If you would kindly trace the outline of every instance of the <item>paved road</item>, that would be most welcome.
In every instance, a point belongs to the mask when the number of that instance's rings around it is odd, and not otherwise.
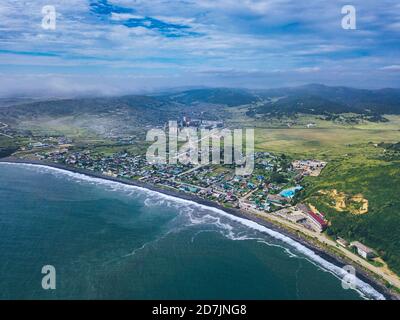
[[[348,258],[368,270],[380,276],[385,280],[400,289],[400,278],[394,273],[386,268],[377,267],[348,250],[340,246],[338,247],[336,242],[327,237],[325,234],[318,233],[307,229],[299,225],[293,223],[286,220],[270,214],[254,209],[250,209],[249,211],[268,220],[279,223],[297,231],[299,231],[308,236],[316,239],[323,244],[334,248],[339,251]]]

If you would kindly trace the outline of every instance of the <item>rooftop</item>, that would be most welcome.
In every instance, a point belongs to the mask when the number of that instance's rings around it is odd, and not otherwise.
[[[374,253],[374,250],[357,241],[353,241],[355,242],[352,242],[350,246],[352,247],[356,247],[356,248],[361,250],[367,253]]]

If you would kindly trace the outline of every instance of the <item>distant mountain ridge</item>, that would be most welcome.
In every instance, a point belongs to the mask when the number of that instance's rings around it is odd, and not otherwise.
[[[218,88],[214,88],[210,89],[194,89],[168,95],[162,97],[167,100],[189,105],[200,103],[206,103],[222,105],[226,105],[230,107],[249,104],[255,102],[259,100],[257,96],[253,94],[250,90],[242,89]]]
[[[400,114],[400,89],[393,89],[389,88],[376,90],[358,89],[346,87],[331,87],[319,84],[310,84],[305,86],[282,88],[259,90],[222,88],[200,89],[189,90],[179,93],[163,96],[167,100],[189,105],[194,105],[200,103],[206,103],[224,105],[231,107],[258,103],[257,110],[262,113],[283,114],[303,113],[316,114],[332,113],[334,114],[341,113],[380,114]]]
[[[383,89],[375,90],[359,89],[344,87],[329,87],[324,85],[314,84],[292,88],[288,88],[265,90],[258,92],[262,97],[267,98],[278,96],[285,97],[276,103],[272,102],[268,104],[274,111],[283,109],[287,112],[294,112],[315,113],[310,109],[315,109],[320,112],[341,113],[345,112],[387,114],[400,114],[400,89]]]
[[[299,113],[321,115],[335,115],[345,113],[353,113],[377,117],[386,114],[400,114],[400,89],[385,89],[375,90],[357,89],[345,87],[333,87],[317,84],[312,84],[298,87],[259,90],[224,88],[202,88],[157,95],[131,95],[119,97],[81,98],[74,99],[43,101],[26,103],[0,108],[0,117],[11,119],[22,117],[31,117],[44,116],[55,117],[84,114],[104,114],[122,111],[140,119],[142,123],[151,123],[155,118],[161,122],[170,119],[190,110],[196,110],[203,112],[218,110],[218,106],[234,107],[247,106],[249,116],[258,115],[270,116],[293,115]]]

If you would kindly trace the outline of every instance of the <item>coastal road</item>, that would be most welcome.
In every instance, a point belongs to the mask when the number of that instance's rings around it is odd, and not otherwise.
[[[273,215],[265,213],[265,212],[253,209],[247,210],[255,215],[265,219],[285,226],[293,230],[299,231],[309,237],[316,239],[321,243],[328,246],[340,251],[342,254],[352,261],[379,276],[395,287],[400,288],[400,278],[394,273],[387,268],[383,268],[377,267],[371,264],[357,255],[344,248],[340,246],[338,247],[336,242],[327,237],[325,234],[314,232],[303,227]]]

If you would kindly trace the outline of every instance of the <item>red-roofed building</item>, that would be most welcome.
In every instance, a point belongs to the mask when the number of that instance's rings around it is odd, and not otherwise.
[[[298,204],[297,206],[297,210],[301,211],[303,214],[307,215],[308,219],[312,224],[312,225],[317,231],[322,232],[328,227],[328,225],[324,218],[325,217],[324,213],[318,213],[318,214],[313,212],[308,205],[302,204]]]
[[[310,220],[317,229],[319,232],[323,232],[327,227],[327,222],[318,215],[311,211],[308,211],[307,214]]]

